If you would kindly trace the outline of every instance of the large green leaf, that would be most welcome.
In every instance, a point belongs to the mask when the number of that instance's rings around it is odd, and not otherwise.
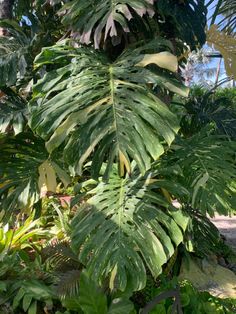
[[[229,141],[227,137],[207,134],[206,130],[203,129],[202,131],[187,139],[177,141],[176,145],[173,145],[173,152],[166,158],[168,168],[172,165],[178,166],[182,171],[182,184],[188,188],[191,194],[191,205],[194,209],[198,210],[204,214],[208,213],[212,216],[216,212],[226,215],[234,209],[236,205],[236,190],[234,184],[236,177],[235,155],[236,145],[236,141]],[[172,179],[174,179],[174,172],[172,175]]]
[[[90,48],[81,47],[77,49],[66,45],[59,45],[49,48],[45,48],[35,61],[37,67],[54,63],[55,69],[48,72],[34,87],[34,99],[31,105],[31,119],[30,124],[33,130],[47,141],[46,146],[50,153],[67,139],[69,140],[65,148],[65,156],[70,165],[74,167],[76,173],[81,174],[83,165],[90,155],[93,155],[92,172],[96,178],[104,160],[108,160],[108,169],[116,158],[120,159],[121,169],[124,165],[129,173],[130,159],[135,159],[143,174],[150,167],[151,161],[157,159],[164,151],[164,142],[171,144],[179,127],[175,116],[147,85],[157,85],[162,88],[166,88],[174,92],[178,92],[182,95],[187,95],[187,89],[174,78],[174,74],[160,68],[177,69],[177,59],[169,51],[172,44],[160,38],[142,47],[125,51],[117,61],[111,64],[104,55]],[[153,64],[150,69],[149,63]]]
[[[85,204],[79,207],[76,217],[72,220],[72,248],[78,255],[80,260],[86,267],[88,271],[96,281],[101,282],[108,278],[110,290],[116,289],[125,290],[128,282],[134,290],[142,289],[146,282],[146,265],[155,278],[161,273],[162,267],[172,255],[175,249],[183,240],[183,234],[189,219],[183,215],[181,211],[174,208],[161,193],[161,189],[168,189],[169,193],[178,196],[187,193],[180,185],[176,185],[162,179],[155,179],[159,174],[149,173],[143,177],[135,173],[132,179],[128,177],[122,180],[114,170],[110,178],[109,184],[102,182],[95,188],[87,194],[86,198],[92,196]]]
[[[126,314],[133,313],[134,306],[132,302],[126,297],[124,295],[120,297],[114,298],[108,308],[108,299],[104,291],[93,281],[93,277],[89,276],[85,269],[81,274],[80,279],[79,302],[80,306],[85,314],[101,314],[99,313],[107,314]]]
[[[1,210],[11,212],[15,209],[23,209],[31,206],[39,200],[38,173],[38,168],[47,158],[47,153],[44,147],[42,139],[34,139],[33,142],[29,135],[29,137],[19,135],[15,138],[9,139],[5,139],[1,145],[0,168],[0,192]]]
[[[27,119],[28,110],[26,105],[26,101],[19,96],[19,95],[9,88],[4,88],[0,93],[0,133],[9,133],[13,132],[16,134],[22,132],[26,123]]]
[[[113,1],[107,0],[103,1],[97,0],[85,0],[79,1],[76,0],[69,2],[62,7],[61,12],[64,16],[62,22],[73,27],[75,31],[80,33],[80,42],[87,44],[91,41],[92,36],[96,47],[94,48],[98,48],[101,40],[106,40],[107,37],[118,37],[120,28],[126,33],[130,31],[129,24],[128,22],[132,19],[139,16],[141,17],[146,14],[150,16],[154,16],[153,0],[133,0]]]
[[[0,164],[0,198],[1,216],[5,213],[10,214],[14,209],[22,210],[30,208],[39,200],[42,189],[56,185],[56,174],[48,159],[49,157],[42,139],[36,137],[31,134],[26,134],[22,133],[13,138],[8,137],[2,138],[0,143],[1,147]],[[61,170],[57,175],[62,176]],[[48,173],[44,174],[46,170]],[[59,165],[56,166],[60,169]]]
[[[2,22],[1,20],[0,26],[9,27],[10,35],[8,36],[0,36],[0,86],[11,86],[15,84],[18,78],[22,77],[25,74],[27,65],[26,56],[28,52],[28,48],[30,43],[30,39],[24,33],[16,22],[7,22],[9,21]]]
[[[94,314],[107,313],[107,299],[105,294],[88,275],[84,270],[81,274],[80,279],[79,301],[81,307],[84,312],[85,313],[90,314]]]

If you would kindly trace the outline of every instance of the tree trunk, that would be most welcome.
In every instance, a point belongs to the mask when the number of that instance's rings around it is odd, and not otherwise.
[[[0,0],[0,20],[3,19],[11,19],[12,17],[12,10],[14,2],[14,0]],[[4,28],[0,27],[0,36],[6,35],[6,30]]]

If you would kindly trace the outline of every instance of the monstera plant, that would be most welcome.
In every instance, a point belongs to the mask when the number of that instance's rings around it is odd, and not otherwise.
[[[49,192],[56,192],[58,184],[74,186],[75,196],[71,203],[76,212],[71,224],[71,246],[79,261],[97,284],[108,288],[112,291],[136,291],[145,287],[148,271],[155,279],[161,274],[163,265],[167,263],[179,245],[185,241],[185,231],[192,217],[186,209],[189,205],[204,216],[218,211],[228,214],[235,204],[235,142],[226,135],[218,134],[213,122],[206,123],[189,136],[183,133],[180,118],[171,104],[174,94],[182,99],[188,97],[189,90],[183,85],[178,69],[179,62],[184,62],[187,50],[202,46],[206,40],[205,32],[207,9],[204,0],[195,1],[161,0],[121,0],[25,1],[16,0],[13,6],[13,20],[2,20],[1,25],[8,30],[5,37],[0,38],[0,141],[1,145],[0,166],[0,195],[1,217],[3,221],[21,212],[28,213],[35,207],[39,208],[41,199]]]

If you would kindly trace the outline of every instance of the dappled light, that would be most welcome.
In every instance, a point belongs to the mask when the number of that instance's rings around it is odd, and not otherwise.
[[[5,0],[0,0],[0,313],[8,314],[236,314],[236,91],[235,85],[236,67],[236,1],[219,0]]]

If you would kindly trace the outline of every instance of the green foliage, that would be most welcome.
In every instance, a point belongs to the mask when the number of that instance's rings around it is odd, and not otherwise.
[[[37,203],[41,197],[42,188],[46,188],[54,192],[53,189],[56,189],[56,172],[60,179],[65,185],[68,181],[68,176],[65,171],[61,169],[60,164],[50,159],[45,147],[44,142],[29,131],[28,133],[21,133],[14,137],[2,137],[1,144],[0,175],[0,194],[1,218],[8,219],[11,214],[16,210],[20,210],[22,211],[31,209],[33,205]]]
[[[93,283],[91,279],[86,272],[81,273],[80,283],[80,287],[79,302],[84,312],[89,314],[95,313],[93,314],[107,313],[107,303],[106,296],[103,292],[99,290],[95,283]]]
[[[14,313],[36,313],[37,308],[42,307],[48,308],[48,311],[52,309],[54,300],[56,299],[56,295],[54,294],[52,289],[53,277],[49,275],[46,264],[43,266],[40,255],[36,254],[30,259],[29,255],[22,249],[19,248],[12,253],[7,255],[0,261],[0,307],[5,304],[10,304],[11,307]]]
[[[30,134],[20,134],[14,138],[3,138],[1,145],[0,176],[0,201],[2,212],[11,213],[16,209],[25,209],[30,207],[40,199],[40,193],[38,185],[38,180],[39,178],[38,167],[49,157],[44,147],[44,142],[40,139],[35,137]]]
[[[164,19],[163,32],[167,33],[169,36],[173,36],[173,31],[175,37],[186,42],[191,48],[191,49],[195,49],[199,44],[202,45],[205,43],[206,39],[205,29],[207,22],[207,10],[204,0],[197,1],[191,0],[187,1],[165,0],[159,0],[155,2],[157,12],[161,15],[162,19]]]
[[[11,89],[10,88],[4,89],[6,88],[2,88],[1,91],[2,95],[0,97],[0,133],[13,133],[16,135],[22,132],[24,129],[27,119],[28,111],[27,107],[26,102],[22,97]]]
[[[204,45],[207,9],[204,1],[148,0],[99,1],[17,0],[14,4],[13,21],[0,21],[8,35],[0,37],[0,206],[0,310],[11,313],[44,313],[126,314],[136,313],[130,299],[133,292],[145,288],[147,277],[156,280],[164,269],[170,268],[178,253],[180,244],[186,241],[188,231],[196,252],[206,254],[207,246],[198,249],[196,240],[207,236],[210,245],[215,245],[218,234],[206,218],[206,214],[229,213],[235,205],[235,175],[234,106],[225,107],[225,99],[220,99],[215,110],[212,98],[205,95],[181,112],[182,124],[180,133],[179,117],[172,112],[171,99],[173,94],[188,97],[188,89],[182,85],[178,72],[178,59],[182,60],[187,45],[192,48]],[[193,288],[181,288],[184,309],[192,314],[194,305],[200,311],[210,311],[210,295],[204,299]],[[71,203],[71,208],[60,206],[60,199],[70,181],[70,195],[73,187],[77,194]],[[158,279],[152,289],[154,296],[164,290],[176,288],[176,281],[157,288]],[[160,303],[156,310],[159,314],[169,312],[172,299]],[[216,311],[225,305],[214,298],[213,305]],[[73,180],[67,175],[68,167]],[[26,216],[33,212],[35,216]]]
[[[210,253],[217,254],[223,253],[222,248],[226,249],[225,248],[218,229],[216,227],[205,214],[202,214],[199,210],[195,210],[190,207],[186,208],[186,209],[190,217],[190,224],[188,225],[188,229],[186,233],[186,246],[189,251],[193,251],[197,254],[203,257],[205,256],[209,256]]]
[[[224,136],[220,136],[212,134],[206,130],[203,130],[189,138],[177,140],[172,147],[172,152],[170,152],[166,159],[166,166],[173,167],[173,166],[178,170],[179,168],[179,175],[175,178],[190,191],[191,197],[190,203],[191,207],[196,209],[205,215],[208,213],[211,217],[216,212],[227,215],[228,213],[232,212],[235,207],[235,188],[233,183],[236,174],[235,169],[235,141],[230,141]]]
[[[179,282],[175,277],[171,280],[166,280],[166,278],[163,278],[159,285],[153,285],[152,290],[149,290],[149,299],[151,300],[162,292],[171,290],[179,287],[182,308],[183,314],[200,314],[214,314],[218,313],[221,314],[233,314],[236,309],[236,304],[235,300],[231,299],[221,299],[213,296],[207,292],[200,292],[192,286],[191,282],[185,281]],[[150,313],[155,314],[167,314],[171,313],[173,303],[170,299],[166,299],[159,304],[154,307]],[[143,294],[147,293],[144,289]]]
[[[149,173],[142,177],[136,169],[133,177],[120,178],[115,170],[111,175],[109,183],[100,182],[96,188],[88,192],[88,196],[92,196],[86,203],[79,208],[76,216],[72,222],[72,247],[79,256],[79,260],[86,265],[88,271],[99,282],[109,277],[109,286],[111,290],[116,289],[125,290],[128,282],[132,285],[133,290],[140,290],[145,286],[146,280],[145,263],[150,270],[153,276],[157,277],[161,272],[161,268],[174,253],[174,246],[178,246],[183,241],[183,234],[189,219],[184,216],[180,210],[176,210],[160,191],[168,187],[170,193],[177,196],[187,192],[179,185],[175,185],[163,179],[157,179],[158,173]]]
[[[113,2],[106,0],[102,2],[98,0],[80,1],[74,0],[64,5],[61,10],[62,15],[65,11],[66,14],[61,21],[67,25],[72,25],[74,29],[81,34],[80,39],[81,43],[89,44],[93,35],[93,40],[96,48],[99,48],[101,40],[105,41],[109,37],[117,37],[121,28],[123,32],[129,32],[129,21],[134,18],[141,17],[146,14],[150,16],[154,15],[153,1],[143,0],[125,0],[121,3],[117,1]],[[145,26],[144,21],[140,18],[138,20]]]
[[[152,37],[154,33],[171,37],[179,38],[187,43],[193,48],[198,44],[204,44],[206,39],[205,32],[207,10],[203,0],[196,2],[193,0],[181,3],[175,0],[166,0],[152,1],[147,0],[117,1],[111,2],[107,0],[103,2],[97,0],[79,1],[74,0],[65,4],[61,9],[59,13],[63,15],[62,22],[66,25],[72,27],[75,32],[79,32],[79,39],[81,43],[89,44],[90,42],[94,42],[95,48],[99,48],[105,41],[111,37],[113,45],[119,45],[124,36],[128,42],[132,36],[142,38],[145,33],[145,38]]]
[[[46,146],[50,153],[67,139],[64,152],[65,158],[78,174],[82,175],[83,165],[95,150],[92,156],[92,175],[97,177],[103,161],[108,160],[107,172],[116,158],[120,160],[121,168],[125,167],[130,173],[130,159],[135,159],[143,174],[151,165],[151,160],[155,160],[164,152],[163,139],[170,145],[173,140],[178,129],[178,124],[175,117],[164,103],[156,96],[152,90],[147,88],[146,83],[157,84],[163,88],[167,88],[183,95],[187,95],[187,90],[170,74],[162,74],[158,68],[143,68],[141,62],[145,62],[144,66],[149,63],[155,63],[159,65],[162,54],[147,55],[148,52],[159,52],[165,50],[170,50],[171,43],[161,38],[157,41],[125,52],[113,64],[109,63],[104,54],[99,53],[90,48],[81,47],[77,49],[67,45],[59,45],[45,49],[36,59],[36,67],[49,64],[54,64],[56,68],[45,75],[34,87],[34,100],[31,104],[30,127],[47,141]],[[165,53],[165,58],[160,67],[176,67],[169,64],[175,57]]]
[[[29,314],[36,314],[37,312],[37,301],[44,301],[47,307],[52,307],[52,303],[53,294],[51,289],[38,281],[34,280],[30,280],[21,283],[21,286],[13,300],[13,309],[16,309],[20,304],[22,301],[22,305],[23,311]]]
[[[0,22],[0,26],[6,26],[10,27],[12,37],[0,36],[0,86],[11,86],[15,84],[18,77],[23,77],[26,72],[27,63],[25,57],[28,52],[28,48],[30,43],[29,39],[16,22]]]
[[[215,11],[212,18],[212,22],[213,24],[217,16],[218,18],[218,25],[224,30],[228,32],[226,33],[231,33],[235,34],[236,28],[236,16],[235,18],[236,2],[233,0],[220,0],[215,8]]]
[[[106,294],[99,288],[86,271],[81,272],[80,284],[79,303],[84,313],[89,314],[98,314],[102,313],[107,314],[129,314],[133,313],[133,306],[132,302],[125,298],[119,297],[114,298],[108,305],[108,300]]]
[[[15,225],[15,230],[11,229],[8,224],[0,228],[0,260],[2,260],[9,252],[17,250],[22,250],[26,248],[32,248],[33,244],[34,244],[34,240],[38,240],[38,237],[49,236],[49,232],[44,230],[40,227],[41,223],[39,219],[34,220],[34,213],[25,220],[23,224],[17,223]],[[30,238],[31,242],[28,242]]]
[[[208,125],[212,125],[216,130],[217,134],[224,134],[235,140],[236,136],[236,96],[235,89],[229,89],[207,90],[203,88],[197,86],[191,90],[190,96],[185,103],[184,108],[185,112],[182,111],[181,130],[183,134],[188,136],[199,132],[204,126]]]

